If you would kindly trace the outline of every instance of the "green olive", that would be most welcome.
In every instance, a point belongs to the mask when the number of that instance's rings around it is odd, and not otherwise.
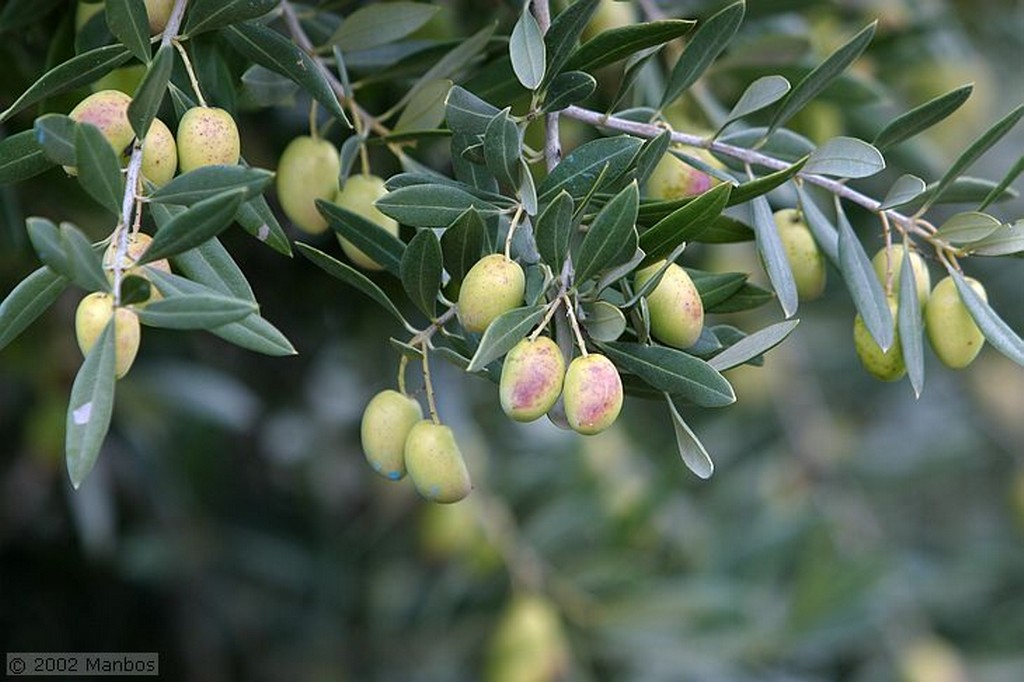
[[[141,329],[138,317],[135,312],[127,308],[114,306],[114,298],[107,292],[93,292],[82,299],[77,308],[75,320],[76,339],[83,355],[87,355],[94,345],[109,322],[114,318],[115,348],[115,370],[117,378],[122,378],[128,373],[134,361],[140,345]]]
[[[412,426],[405,441],[404,456],[406,470],[420,495],[429,500],[440,503],[453,503],[463,499],[470,493],[472,486],[468,471],[451,429],[447,426],[435,423],[430,420],[423,420]]]
[[[900,244],[893,244],[887,258],[885,247],[878,251],[872,259],[872,264],[879,281],[885,286],[888,276],[888,271],[891,267],[892,294],[898,296],[902,267],[904,259],[904,247]],[[927,302],[931,285],[930,274],[926,263],[919,253],[912,251],[910,256],[919,303],[923,308]]]
[[[864,323],[862,318],[858,313],[854,322],[854,343],[856,352],[864,367],[874,376],[883,381],[897,381],[905,375],[906,369],[899,338],[898,331],[894,335],[893,344],[887,351],[883,351],[873,338]],[[895,299],[890,297],[888,301],[889,309],[895,321],[897,315],[898,307]]]
[[[592,435],[607,429],[617,418],[621,409],[623,400],[623,388],[618,371],[613,363],[603,355],[591,353],[585,357],[577,357],[570,364],[565,376],[563,388],[563,397],[566,416],[571,428],[581,434]]]
[[[673,263],[668,266],[658,284],[646,296],[650,317],[651,333],[659,340],[668,345],[682,349],[692,346],[700,337],[704,323],[704,309],[699,293],[687,272],[677,264]],[[635,286],[640,289],[664,265],[665,261],[660,261],[637,272],[635,276]]]
[[[180,171],[185,173],[198,168],[211,165],[236,165],[240,157],[240,140],[237,126],[231,114],[221,108],[197,106],[186,111],[179,123],[177,133],[177,148]]]
[[[399,235],[399,224],[393,219],[385,215],[376,207],[375,202],[387,193],[384,180],[376,175],[354,175],[348,177],[344,185],[334,198],[336,204],[353,212],[394,236]],[[368,270],[381,270],[382,267],[350,242],[339,235],[339,240],[344,253],[358,266]]]
[[[466,275],[460,289],[458,301],[458,314],[462,324],[468,332],[483,333],[493,320],[502,314],[522,305],[525,291],[525,273],[520,265],[501,254],[491,254],[484,257],[472,266]]]
[[[340,171],[340,157],[334,145],[328,140],[301,135],[290,142],[280,157],[276,178],[278,199],[285,214],[299,229],[312,234],[319,234],[328,229],[328,224],[316,207],[316,199],[331,201],[338,195],[338,178]]]
[[[538,419],[552,407],[561,393],[565,371],[565,362],[559,346],[550,337],[540,336],[535,340],[523,339],[506,354],[501,374],[499,393],[502,408],[506,415],[516,421],[527,422]]]
[[[799,298],[806,301],[813,300],[820,297],[824,291],[826,280],[826,272],[825,260],[800,212],[795,209],[784,209],[774,213],[774,221],[786,254],[787,260],[793,273]]]
[[[952,277],[948,276],[938,282],[929,296],[924,315],[926,332],[932,349],[943,364],[954,369],[966,368],[977,356],[984,344],[984,337],[961,298]],[[981,283],[969,276],[966,280],[969,285],[982,299],[987,301],[987,295]]]
[[[375,472],[390,480],[399,480],[406,475],[404,456],[406,440],[411,428],[422,419],[422,409],[417,401],[397,391],[388,389],[380,392],[371,399],[364,411],[361,422],[361,442],[365,457]]]

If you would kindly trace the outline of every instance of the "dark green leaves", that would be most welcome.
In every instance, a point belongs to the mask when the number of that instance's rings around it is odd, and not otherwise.
[[[675,100],[700,77],[731,41],[742,21],[745,11],[745,3],[740,1],[726,7],[701,24],[688,43],[686,48],[676,63],[669,77],[668,84],[658,109],[664,109],[667,105]]]
[[[986,339],[1000,352],[1019,365],[1024,367],[1024,341],[1003,321],[980,295],[968,284],[963,276],[953,268],[948,268],[950,274],[953,279],[961,299]]]
[[[782,102],[771,119],[766,137],[787,121],[820,93],[854,61],[861,55],[873,38],[877,22],[873,22],[863,29],[849,41],[834,52],[800,81]]]
[[[419,231],[406,247],[400,265],[400,277],[404,288],[411,301],[430,319],[434,318],[436,299],[442,282],[442,255],[440,243],[432,230],[425,229]]]
[[[393,275],[400,276],[400,264],[406,247],[400,240],[374,223],[355,213],[330,202],[317,200],[317,208],[327,221],[330,227]]]
[[[572,233],[573,201],[567,192],[563,190],[549,203],[536,220],[535,235],[538,251],[545,262],[549,264],[554,271],[559,271],[569,251],[570,238]]]
[[[443,256],[444,267],[455,282],[461,282],[471,267],[480,259],[486,244],[487,237],[483,221],[475,209],[469,208],[445,230],[440,240]]]
[[[736,399],[734,391],[728,381],[716,370],[703,360],[678,350],[657,346],[648,346],[635,343],[615,342],[600,345],[618,367],[638,376],[653,388],[687,400],[702,407],[720,407],[732,404]]]
[[[546,68],[546,50],[542,34],[536,20],[530,11],[530,3],[526,3],[509,39],[509,50],[512,68],[517,78],[522,85],[529,90],[536,90],[543,80]]]
[[[0,143],[0,185],[12,183],[33,177],[49,169],[53,165],[36,139],[37,132],[33,130],[27,130],[5,138]]]
[[[486,330],[475,353],[466,369],[467,373],[483,370],[488,364],[504,355],[523,338],[539,323],[545,312],[545,306],[525,306],[508,311],[492,321]]]
[[[167,86],[172,72],[174,47],[162,44],[128,107],[127,116],[137,137],[144,140],[148,133],[150,126],[160,107],[167,90]]]
[[[469,135],[482,135],[493,118],[500,110],[460,86],[456,85],[449,90],[445,103],[445,113],[448,125],[452,131]]]
[[[0,305],[0,351],[4,348],[48,308],[53,304],[67,286],[68,279],[45,266],[35,271],[19,283],[6,297]]]
[[[521,149],[519,129],[509,116],[509,110],[505,109],[492,118],[485,129],[483,147],[485,165],[502,186],[510,188],[517,186],[519,177]]]
[[[951,244],[957,245],[968,244],[985,239],[1001,227],[1000,221],[989,215],[978,212],[962,212],[954,215],[939,226],[936,236],[940,237]]]
[[[223,27],[232,24],[257,18],[266,14],[279,4],[280,0],[190,0],[184,34],[191,37],[203,32]]]
[[[115,215],[120,214],[124,191],[120,168],[116,153],[98,128],[90,124],[77,125],[75,132],[75,144],[78,181],[86,192],[101,205]]]
[[[54,163],[72,167],[78,165],[75,150],[75,129],[77,124],[70,117],[59,114],[46,114],[36,119],[34,126],[36,139],[44,155]]]
[[[148,197],[151,202],[185,205],[190,205],[232,190],[244,189],[244,196],[247,200],[259,195],[274,178],[274,174],[266,170],[238,165],[226,166],[205,166],[176,177]]]
[[[585,27],[598,7],[599,0],[577,0],[555,17],[544,37],[547,57],[547,69],[545,77],[547,81],[560,73],[575,48],[576,42]]]
[[[791,88],[789,81],[782,76],[774,75],[769,75],[757,79],[748,86],[726,118],[719,130],[723,129],[730,123],[770,106],[783,97]]]
[[[579,285],[606,268],[616,265],[632,256],[634,249],[629,249],[624,258],[620,258],[624,251],[623,247],[631,233],[635,233],[635,226],[639,201],[639,193],[637,185],[633,182],[619,193],[603,207],[591,224],[577,254],[575,261],[575,281]]]
[[[669,408],[673,424],[678,450],[685,465],[696,475],[702,479],[708,479],[714,473],[714,465],[708,453],[700,441],[678,411],[670,395],[666,394],[665,398]]]
[[[135,0],[107,0],[105,4],[106,22],[112,34],[138,59],[144,63],[148,63],[151,56],[150,41],[150,33],[146,5]]]
[[[708,361],[709,365],[720,372],[739,366],[761,355],[781,343],[796,327],[799,323],[799,319],[793,319],[771,325],[743,338],[716,355]]]
[[[855,306],[872,338],[883,350],[887,350],[892,346],[894,338],[894,324],[884,291],[876,275],[872,265],[844,213],[840,209],[838,217],[838,252],[839,264],[845,283],[853,298]]]
[[[230,43],[242,54],[257,63],[290,78],[308,92],[334,117],[349,127],[349,122],[321,69],[305,52],[290,40],[273,30],[259,24],[247,22],[231,25],[223,30]]]
[[[595,91],[597,83],[593,76],[581,71],[568,71],[560,74],[551,81],[543,107],[544,112],[555,112],[582,101],[588,97]]]
[[[345,18],[328,42],[332,45],[336,45],[346,52],[364,50],[397,41],[414,32],[428,22],[440,8],[427,3],[405,2],[393,2],[372,4],[358,9]]]
[[[237,321],[257,312],[258,308],[253,302],[216,294],[193,294],[170,297],[149,303],[146,307],[137,311],[140,321],[145,325],[170,329],[201,329],[210,330]]]
[[[923,328],[921,304],[919,299],[912,265],[910,249],[905,248],[900,274],[899,291],[899,299],[897,315],[897,326],[902,355],[909,379],[916,397],[920,397],[924,384]]]
[[[245,196],[245,189],[238,189],[223,193],[196,203],[187,210],[177,215],[159,229],[152,242],[138,262],[147,263],[180,253],[197,246],[214,237],[231,224]]]
[[[115,339],[113,319],[104,329],[79,370],[72,387],[66,421],[65,447],[67,467],[72,485],[77,489],[94,466],[108,429],[113,410],[115,379]]]
[[[642,265],[649,264],[664,258],[682,242],[697,239],[709,227],[725,208],[730,197],[731,185],[721,184],[704,193],[671,213],[640,235],[640,247],[647,255]]]
[[[76,56],[48,71],[31,86],[6,110],[0,113],[0,123],[26,108],[48,97],[65,92],[93,82],[127,61],[131,56],[130,52],[123,46],[119,44],[100,47]]]
[[[454,186],[442,184],[424,184],[404,187],[390,192],[376,202],[380,211],[401,223],[416,227],[447,227],[467,209],[473,207],[483,216],[497,215],[498,209],[490,203]]]
[[[88,291],[105,290],[109,286],[101,266],[99,256],[94,252],[85,236],[75,227],[66,223],[59,229],[50,221],[43,218],[31,217],[26,220],[26,227],[29,238],[41,261],[55,272],[71,280],[78,286]]]
[[[874,138],[874,146],[883,151],[926,130],[940,122],[957,110],[969,97],[973,89],[973,84],[967,84],[927,102],[903,114],[892,121]]]
[[[764,196],[758,196],[751,201],[749,210],[756,237],[757,246],[770,281],[782,307],[784,314],[788,318],[795,314],[798,306],[798,295],[793,274],[775,224],[770,205]]]
[[[605,166],[609,166],[605,178],[614,178],[626,170],[636,154],[642,143],[639,139],[622,135],[614,137],[597,139],[579,146],[563,159],[538,187],[538,195],[541,203],[551,200],[560,190],[566,190],[574,200],[584,197],[589,191],[593,189]]]
[[[603,32],[589,40],[574,51],[565,66],[566,69],[591,72],[625,58],[645,49],[660,45],[686,34],[693,26],[695,21],[672,19],[630,25]]]
[[[922,194],[926,189],[926,184],[922,179],[914,175],[908,174],[904,174],[897,179],[892,185],[881,203],[879,208],[885,210],[897,207],[910,202]]]

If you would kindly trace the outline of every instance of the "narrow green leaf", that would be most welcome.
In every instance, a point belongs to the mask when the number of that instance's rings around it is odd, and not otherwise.
[[[987,238],[1000,228],[1001,224],[999,220],[987,214],[978,212],[963,212],[954,215],[940,225],[936,235],[953,245],[969,244]]]
[[[400,265],[406,246],[399,239],[369,220],[332,202],[317,200],[317,208],[327,221],[330,227],[390,273],[400,278]]]
[[[510,36],[509,43],[509,50],[512,68],[517,78],[522,85],[529,90],[536,90],[544,79],[546,64],[546,50],[543,38],[538,24],[530,10],[530,2],[526,4]]]
[[[106,0],[105,5],[106,22],[112,34],[138,59],[144,63],[148,63],[151,57],[149,24],[146,5],[135,0]]]
[[[953,268],[947,267],[949,273],[953,279],[961,299],[986,339],[994,348],[1019,365],[1024,367],[1024,341],[999,316],[979,294],[973,290],[962,275]]]
[[[784,340],[796,327],[799,322],[797,318],[773,324],[738,341],[716,355],[708,361],[709,365],[721,372],[740,366],[772,349]]]
[[[68,279],[47,267],[42,267],[33,272],[18,284],[0,303],[0,351],[4,348],[55,302],[68,285]]]
[[[442,253],[438,238],[430,228],[418,231],[406,247],[400,265],[400,277],[404,288],[411,301],[430,319],[434,319],[437,295],[440,290],[442,279]]]
[[[545,313],[545,306],[526,306],[507,311],[491,322],[487,328],[466,370],[471,373],[482,370],[493,361],[505,355],[517,343],[534,329]]]
[[[213,238],[194,248],[172,258],[175,269],[194,281],[204,284],[221,293],[240,299],[255,302],[255,297],[250,285],[239,267],[226,249],[217,238]]]
[[[445,102],[452,83],[451,79],[441,78],[426,84],[413,96],[403,110],[394,128],[395,133],[410,131],[422,131],[437,128],[445,118]]]
[[[257,311],[259,307],[253,302],[221,295],[197,294],[170,297],[149,303],[146,307],[137,311],[140,321],[148,326],[172,329],[201,329],[208,330],[238,321]]]
[[[190,0],[187,19],[183,33],[189,37],[193,37],[201,33],[244,21],[258,18],[268,13],[278,5],[281,0]]]
[[[873,142],[878,149],[884,151],[924,131],[940,122],[957,110],[971,95],[974,84],[967,84],[926,102],[894,119],[876,136]]]
[[[664,395],[669,408],[673,424],[678,450],[685,465],[698,477],[705,480],[710,478],[714,471],[714,465],[708,453],[703,445],[682,417],[669,394]]]
[[[102,266],[100,255],[93,248],[86,236],[76,227],[68,223],[61,223],[60,230],[63,250],[72,274],[72,279],[75,283],[89,291],[107,291],[110,286]]]
[[[880,209],[886,210],[898,207],[908,203],[924,193],[926,189],[926,183],[920,178],[911,174],[904,174],[897,179],[890,188],[880,205]]]
[[[143,264],[178,254],[200,245],[217,235],[231,224],[245,196],[245,189],[236,189],[202,200],[173,218],[156,233],[151,244],[139,259],[138,263]]]
[[[37,141],[35,130],[27,130],[0,140],[0,186],[31,178],[51,168],[53,164],[47,157],[43,149]]]
[[[235,218],[245,231],[274,250],[286,256],[292,257],[290,243],[275,215],[270,208],[265,197],[257,194],[241,203]],[[246,188],[244,193],[249,194],[250,190]]]
[[[290,79],[255,63],[247,69],[241,76],[242,88],[241,99],[260,107],[285,106],[294,106],[296,94],[299,90],[299,86]]]
[[[543,105],[543,111],[547,113],[560,111],[568,106],[579,103],[585,100],[596,90],[597,82],[595,78],[589,74],[582,71],[568,71],[560,74],[554,78],[548,88]]]
[[[872,22],[834,52],[804,77],[790,92],[775,112],[768,127],[768,135],[775,131],[831,84],[851,64],[861,55],[874,36],[877,22]]]
[[[840,209],[838,213],[838,252],[839,266],[847,287],[851,294],[856,308],[873,339],[884,350],[888,350],[894,343],[894,322],[881,284],[868,257],[856,236],[844,212]]]
[[[256,23],[244,22],[231,25],[221,30],[233,47],[244,56],[265,67],[289,77],[309,93],[315,99],[333,116],[347,127],[351,126],[337,98],[320,67],[310,56],[291,40],[271,29]]]
[[[544,85],[560,73],[571,55],[583,30],[599,6],[599,0],[578,0],[568,6],[560,13],[554,17],[550,26],[544,37],[547,59],[547,66]]]
[[[499,113],[499,109],[491,105],[462,87],[455,84],[449,91],[445,101],[445,114],[448,125],[454,132],[469,135],[483,135],[487,126],[495,115]]]
[[[561,190],[566,190],[574,200],[584,197],[588,191],[597,188],[598,180],[607,164],[607,178],[613,178],[623,173],[630,165],[642,144],[640,139],[624,135],[598,139],[580,145],[566,156],[539,185],[538,194],[541,204],[550,201]]]
[[[691,20],[668,19],[635,24],[611,29],[598,34],[574,50],[564,68],[573,70],[593,72],[603,67],[635,54],[642,50],[658,46],[684,35],[692,29],[696,22]]]
[[[518,185],[519,164],[521,153],[521,145],[519,129],[509,116],[509,109],[506,108],[492,119],[485,130],[483,146],[484,157],[486,166],[502,186],[512,188]]]
[[[535,237],[538,251],[544,261],[551,267],[554,272],[559,272],[565,259],[569,252],[569,244],[572,231],[573,203],[571,196],[566,191],[562,189],[540,214],[536,221],[535,230]]]
[[[619,84],[617,93],[606,110],[609,114],[618,110],[629,95],[633,86],[648,63],[661,48],[648,48],[637,53],[627,59]]]
[[[813,200],[804,188],[798,184],[797,189],[800,209],[813,236],[828,258],[838,267],[839,263],[838,234],[837,229]]]
[[[72,486],[77,489],[93,468],[110,425],[113,408],[115,385],[115,345],[113,318],[107,325],[86,357],[73,383],[67,412],[65,440],[66,462]]]
[[[665,258],[671,251],[684,242],[698,239],[721,213],[728,203],[732,189],[730,185],[720,184],[695,198],[670,214],[640,235],[640,247],[647,254],[642,266]]]
[[[363,50],[395,42],[418,30],[432,18],[441,8],[427,3],[409,2],[393,2],[368,5],[358,9],[346,17],[328,41],[329,45],[336,45],[346,52]]]
[[[234,322],[209,330],[213,334],[243,348],[267,355],[277,357],[295,355],[296,350],[284,335],[265,319],[256,313],[252,313],[238,322]],[[217,290],[182,277],[151,268],[147,275],[164,297],[195,295],[217,295]]]
[[[748,86],[725,119],[719,129],[719,133],[729,124],[770,106],[786,95],[791,88],[789,81],[782,76],[774,75],[769,75],[757,79]]]
[[[856,138],[842,136],[828,140],[811,154],[803,168],[804,173],[834,176],[845,178],[863,178],[876,174],[885,168],[885,161],[880,152],[870,144]]]
[[[167,86],[171,76],[174,56],[174,48],[170,45],[162,45],[158,50],[143,79],[129,104],[127,112],[128,118],[137,137],[144,140],[148,133],[151,123],[157,114],[167,91]]]
[[[939,181],[936,187],[930,191],[922,210],[926,210],[935,203],[948,187],[980,157],[1008,133],[1024,115],[1024,105],[1020,105],[991,127],[969,146],[952,165]]]
[[[444,232],[440,240],[443,254],[444,267],[455,282],[461,282],[471,267],[480,259],[486,244],[485,225],[478,212],[472,207],[465,210]]]
[[[731,42],[744,18],[745,4],[742,0],[726,7],[699,25],[671,72],[666,89],[659,105],[659,109],[663,109],[674,101],[698,79]]]
[[[0,124],[15,114],[44,99],[91,83],[129,60],[132,54],[123,46],[119,44],[100,47],[78,55],[49,70],[19,96],[11,106],[0,114]]]
[[[496,23],[491,23],[463,41],[456,47],[446,54],[421,76],[398,102],[397,107],[403,106],[418,94],[420,90],[436,80],[444,78],[450,78],[463,69],[486,47],[496,27]]]
[[[527,215],[532,217],[537,215],[539,208],[539,201],[537,195],[536,185],[531,171],[529,165],[524,157],[519,157],[519,174],[520,180],[516,195],[519,199]]]
[[[68,278],[72,277],[73,271],[68,257],[64,249],[64,244],[58,227],[51,221],[45,218],[37,217],[30,217],[25,220],[27,236],[41,262],[57,273]]]
[[[500,210],[490,203],[454,186],[442,184],[430,184],[404,187],[388,193],[377,201],[377,207],[385,214],[401,223],[415,227],[446,227],[456,220],[466,209],[473,207],[484,217],[496,215]]]
[[[905,249],[900,275],[899,302],[896,321],[902,356],[915,397],[919,398],[923,390],[925,371],[924,361],[922,312],[919,301],[909,249]]]
[[[999,186],[996,182],[977,177],[961,176],[945,187],[939,195],[935,195],[935,190],[940,186],[938,182],[929,183],[926,192],[903,206],[903,210],[906,214],[922,211],[926,200],[933,205],[973,204],[985,201]],[[994,201],[1005,201],[1017,198],[1020,194],[1010,186],[1002,189]]]
[[[736,397],[731,385],[720,373],[703,360],[682,351],[661,346],[647,346],[642,344],[625,342],[599,344],[614,363],[619,367],[638,376],[653,388],[687,400],[702,407],[721,407],[735,403]]]
[[[150,202],[182,205],[187,206],[232,190],[242,189],[246,200],[256,197],[270,184],[274,177],[274,173],[263,169],[246,167],[242,165],[213,165],[205,166],[175,177],[170,182],[154,191],[149,197]]]
[[[750,219],[756,235],[757,247],[772,286],[779,300],[786,318],[790,318],[796,313],[798,306],[798,296],[795,282],[791,268],[775,224],[770,204],[763,195],[752,200],[749,207]]]
[[[729,206],[739,205],[757,197],[765,195],[787,182],[798,174],[805,167],[806,159],[802,159],[788,167],[746,182],[734,187],[729,198]]]
[[[36,119],[34,126],[35,136],[40,148],[47,159],[54,163],[73,167],[77,165],[75,150],[75,134],[76,122],[69,117],[59,114],[46,114]]]
[[[619,255],[623,252],[623,244],[631,233],[635,233],[635,227],[639,201],[639,190],[635,181],[619,193],[603,207],[591,224],[580,246],[575,262],[575,281],[578,286],[608,267],[619,264]],[[624,257],[628,258],[632,256],[635,248],[630,248]]]
[[[756,309],[772,301],[776,297],[771,292],[749,283],[744,284],[738,291],[723,302],[705,310],[706,313],[724,314]]]
[[[635,158],[636,176],[637,183],[642,186],[650,176],[655,168],[669,148],[671,140],[671,132],[667,130],[643,143]]]
[[[964,249],[972,255],[985,256],[1001,256],[1019,253],[1024,251],[1024,220],[1019,220],[1014,223],[1003,226],[984,239],[974,242]]]
[[[1000,199],[1009,187],[1024,171],[1024,155],[1021,155],[1016,162],[997,185],[996,185],[982,201],[978,208],[979,211],[983,211],[994,202]]]
[[[91,124],[80,124],[75,127],[75,145],[77,164],[77,178],[84,190],[102,206],[115,215],[120,214],[124,190],[120,167],[116,153],[101,131]]]
[[[332,276],[359,290],[372,299],[389,313],[401,324],[408,329],[413,329],[385,293],[374,283],[360,272],[325,253],[307,244],[300,242],[296,242],[296,247],[300,253],[316,265]]]
[[[738,291],[746,281],[748,277],[747,273],[727,272],[721,273],[701,271],[687,268],[688,273],[701,298],[704,309],[708,309],[725,301]]]

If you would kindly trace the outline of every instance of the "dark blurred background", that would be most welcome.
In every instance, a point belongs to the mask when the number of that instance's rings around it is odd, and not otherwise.
[[[223,239],[252,282],[264,314],[288,335],[301,354],[281,360],[247,353],[209,335],[145,329],[138,363],[118,388],[114,425],[96,468],[79,491],[71,491],[63,458],[64,411],[80,359],[71,321],[81,292],[71,291],[0,356],[0,643],[5,651],[158,651],[166,679],[443,680],[513,679],[626,680],[905,680],[909,682],[1016,681],[1024,671],[1024,372],[989,348],[964,372],[947,371],[929,354],[925,393],[916,401],[908,384],[876,383],[859,366],[851,341],[853,306],[834,269],[825,299],[802,307],[800,328],[763,366],[732,372],[740,402],[730,409],[685,414],[716,460],[716,475],[700,482],[678,460],[669,417],[661,405],[630,399],[614,429],[587,439],[560,431],[545,420],[522,426],[503,418],[494,385],[435,361],[440,412],[456,433],[478,488],[465,503],[443,508],[422,502],[409,486],[377,479],[361,456],[357,420],[374,392],[394,385],[398,359],[387,339],[402,332],[381,310],[300,258],[285,259],[234,228]],[[969,81],[977,85],[971,103],[930,135],[898,149],[885,176],[856,185],[879,196],[902,171],[935,180],[960,149],[1021,100],[1024,6],[1020,1],[877,0],[814,2],[755,0],[740,38],[753,43],[768,33],[786,36],[813,65],[874,16],[881,17],[878,38],[853,74],[885,94],[873,105],[818,102],[793,125],[818,140],[845,132],[869,138],[891,115]],[[112,228],[72,181],[57,170],[0,191],[0,291],[4,295],[37,265],[24,233],[25,215],[74,221],[96,239]],[[511,595],[538,589],[564,629],[531,657],[555,662],[519,678],[486,659]],[[0,38],[0,104],[5,106],[38,75],[52,37],[68,29],[63,12]],[[305,131],[306,107],[247,110],[242,97],[216,103],[238,109],[245,156],[253,165],[272,168],[288,139]],[[992,304],[1016,330],[1024,330],[1020,260],[971,261],[966,271],[985,281]],[[685,265],[749,269],[763,279],[750,247],[695,248]],[[463,36],[487,18],[468,3],[447,3],[431,37]],[[1020,155],[1024,138],[1018,130],[969,172],[998,180]],[[710,96],[731,104],[750,75],[741,64],[711,73]],[[702,17],[724,2],[660,2],[669,16]],[[401,82],[369,87],[361,104],[382,111]],[[853,211],[869,254],[881,247],[878,226]],[[773,305],[755,315],[722,319],[747,328],[782,317]],[[339,254],[334,238],[308,238],[286,225],[290,235]],[[442,144],[415,153],[425,163],[444,163]],[[995,208],[1002,219],[1017,219],[1024,208],[1019,200]],[[48,102],[47,110],[68,111],[82,92]],[[375,150],[374,171],[386,176],[398,167]],[[38,112],[28,112],[0,133],[23,131]],[[508,23],[516,11],[494,2],[488,9]]]

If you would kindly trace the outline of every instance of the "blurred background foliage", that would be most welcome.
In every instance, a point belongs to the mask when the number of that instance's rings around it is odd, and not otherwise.
[[[94,473],[78,493],[70,489],[62,457],[66,396],[80,361],[71,323],[78,295],[70,292],[0,357],[0,639],[7,651],[159,651],[167,679],[458,680],[490,679],[1019,681],[1024,660],[1024,372],[988,348],[966,373],[947,371],[929,356],[927,390],[916,402],[908,385],[876,383],[859,367],[851,341],[853,308],[834,271],[827,297],[804,307],[800,329],[760,367],[734,371],[738,406],[687,415],[716,460],[716,476],[700,482],[677,459],[668,415],[634,399],[615,428],[591,439],[563,433],[545,421],[519,425],[503,418],[493,385],[436,362],[440,410],[457,435],[478,487],[466,503],[435,507],[373,475],[359,451],[358,420],[370,396],[393,383],[398,357],[385,340],[399,331],[381,311],[300,259],[286,260],[237,230],[223,239],[251,280],[265,315],[290,337],[301,355],[278,360],[247,353],[210,336],[147,330],[135,371],[119,385],[113,431]],[[784,63],[818,61],[871,18],[880,18],[879,36],[852,76],[884,96],[863,106],[842,91],[809,107],[795,125],[817,141],[843,132],[869,138],[893,114],[969,81],[976,85],[969,105],[925,138],[897,149],[886,175],[863,186],[879,196],[901,171],[936,179],[949,159],[1021,98],[1024,6],[1017,0],[753,0],[739,39],[682,114],[697,118],[709,101],[733,101],[747,81]],[[36,265],[22,227],[27,214],[74,221],[97,239],[111,229],[102,215],[59,170],[0,191],[0,288],[5,294]],[[257,110],[235,94],[233,63],[212,61],[215,103],[238,110],[245,154],[252,164],[273,169],[286,141],[304,131],[306,106]],[[50,13],[0,39],[0,105],[8,104],[72,38],[68,11]],[[462,36],[493,17],[514,22],[513,3],[448,2],[422,37],[442,40]],[[992,303],[1015,329],[1024,328],[1017,261],[973,265],[968,272],[985,280]],[[686,265],[761,271],[752,251],[742,246],[688,251]],[[382,111],[403,83],[367,67],[361,104]],[[1024,147],[1019,131],[971,172],[1000,178]],[[669,16],[704,17],[726,3],[696,0],[658,3]],[[511,607],[530,623],[532,636],[498,634]],[[882,245],[876,224],[853,212],[869,254]],[[445,144],[429,143],[416,153],[425,163],[444,164]],[[67,111],[83,92],[45,103],[48,110]],[[374,151],[375,173],[393,172],[393,160]],[[35,111],[13,121],[3,135],[26,128]],[[1002,206],[1004,218],[1023,214],[1020,200]],[[587,134],[568,123],[567,144]]]

